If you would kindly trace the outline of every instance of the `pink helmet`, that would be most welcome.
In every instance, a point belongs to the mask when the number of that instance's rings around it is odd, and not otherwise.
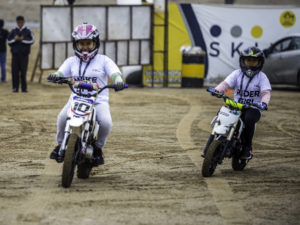
[[[99,32],[98,32],[97,28],[93,25],[85,23],[82,24],[76,27],[72,33],[73,48],[75,52],[76,57],[77,56],[85,62],[89,62],[97,53],[100,46]],[[76,42],[80,40],[93,40],[95,48],[89,51],[83,50],[78,49],[77,46]]]

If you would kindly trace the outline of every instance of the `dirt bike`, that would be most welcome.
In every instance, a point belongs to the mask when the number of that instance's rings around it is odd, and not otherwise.
[[[99,125],[96,121],[96,110],[94,107],[97,96],[106,88],[114,88],[116,92],[116,85],[107,85],[101,88],[97,84],[86,81],[73,82],[63,78],[58,78],[55,80],[48,80],[51,82],[61,84],[68,84],[74,95],[72,98],[71,106],[68,112],[68,117],[65,128],[63,141],[58,152],[57,162],[63,162],[62,181],[62,186],[66,188],[70,187],[72,182],[76,165],[77,167],[77,177],[83,179],[88,178],[92,169],[94,160],[93,153],[94,148],[93,148],[98,136]],[[124,89],[129,86],[124,85]]]
[[[249,107],[256,108],[262,110],[266,110],[261,105],[253,103],[254,104],[242,104],[234,101],[228,96],[223,93],[217,92],[212,88],[208,88],[207,91],[211,93],[211,95],[224,99],[225,105],[221,107],[218,113],[211,122],[213,129],[209,137],[203,152],[202,156],[204,159],[202,166],[202,173],[203,177],[208,177],[212,176],[218,164],[222,164],[224,158],[232,158],[232,166],[233,170],[239,171],[243,170],[249,161],[252,157],[249,159],[240,159],[241,154],[243,147],[243,141],[241,137],[244,127],[244,123],[241,118],[242,113],[242,109],[249,108]]]

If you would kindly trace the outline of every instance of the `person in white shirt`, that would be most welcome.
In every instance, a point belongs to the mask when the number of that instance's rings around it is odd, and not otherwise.
[[[124,84],[121,73],[117,65],[108,57],[97,52],[100,46],[99,32],[94,25],[84,23],[84,24],[77,26],[72,33],[73,45],[75,56],[68,57],[55,73],[50,75],[46,78],[49,80],[54,80],[58,77],[62,77],[66,78],[71,77],[75,81],[88,80],[99,85],[101,87],[107,85],[108,80],[107,75],[111,78],[116,85],[116,89],[120,90],[124,88]],[[102,150],[110,133],[112,126],[112,121],[109,106],[109,92],[107,88],[97,96],[95,107],[97,112],[96,119],[100,126],[97,141],[94,146],[94,157],[95,159],[94,166],[102,165],[104,162]],[[63,139],[67,116],[67,111],[69,107],[72,93],[69,100],[58,116],[57,125],[57,135],[56,140],[58,145],[55,148],[50,154],[50,158],[57,160],[59,149]]]
[[[240,63],[240,69],[235,70],[227,76],[225,80],[215,87],[216,91],[225,93],[228,89],[235,88],[234,97],[235,101],[244,104],[261,104],[262,109],[266,109],[271,97],[271,92],[272,88],[266,74],[261,71],[263,67],[264,61],[264,53],[258,48],[253,46],[246,49],[241,52],[239,61]],[[252,159],[252,140],[254,135],[256,123],[258,122],[261,116],[262,111],[257,109],[252,108],[248,108],[243,110],[242,119],[245,124],[245,128],[242,134],[243,144],[243,150],[240,157],[242,159]]]

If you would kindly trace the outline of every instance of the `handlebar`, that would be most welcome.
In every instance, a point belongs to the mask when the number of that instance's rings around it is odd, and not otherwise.
[[[50,82],[61,84],[68,84],[73,93],[74,93],[80,96],[87,97],[94,97],[101,93],[104,89],[108,88],[112,88],[116,91],[118,91],[116,86],[115,84],[107,85],[101,88],[100,88],[98,84],[88,82],[80,81],[71,81],[65,78],[56,78],[56,80],[47,80]],[[93,94],[87,93],[89,94],[84,94],[80,92],[82,91],[77,91],[73,88],[77,88],[81,90],[95,91],[97,92]],[[124,84],[124,88],[128,88],[128,84]]]
[[[267,110],[267,108],[263,108],[260,104],[254,103],[250,103],[244,104],[237,102],[233,100],[228,96],[223,93],[224,92],[219,92],[214,89],[215,88],[210,87],[206,89],[208,90],[207,91],[211,93],[212,96],[215,96],[219,98],[223,98],[225,104],[236,109],[240,110],[248,108],[255,108],[261,110]]]

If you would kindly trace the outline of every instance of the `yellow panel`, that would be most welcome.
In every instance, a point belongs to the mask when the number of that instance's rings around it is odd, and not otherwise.
[[[182,77],[187,78],[197,78],[201,79],[204,78],[204,64],[182,64]]]
[[[168,42],[168,60],[169,82],[169,86],[180,85],[182,64],[182,55],[180,49],[183,45],[187,45],[191,46],[191,42],[186,28],[178,7],[177,3],[169,3],[169,7]],[[158,85],[162,84],[164,67],[163,69],[163,53],[153,53],[153,67],[155,80],[154,84]],[[154,43],[153,43],[155,51],[164,51],[164,26],[154,26]],[[149,86],[151,85],[152,70],[152,66],[143,66],[143,81],[144,85]],[[164,13],[154,12],[154,24],[164,24]]]
[[[163,51],[164,49],[164,26],[154,26],[154,50],[157,51]],[[154,24],[158,25],[159,24],[164,24],[164,14],[162,13],[155,13],[154,16]]]
[[[169,3],[169,30],[168,28],[169,34],[169,70],[174,71],[181,71],[182,59],[182,55],[180,51],[180,49],[183,45],[187,45],[192,46],[188,32],[185,25],[177,4],[175,3]]]

